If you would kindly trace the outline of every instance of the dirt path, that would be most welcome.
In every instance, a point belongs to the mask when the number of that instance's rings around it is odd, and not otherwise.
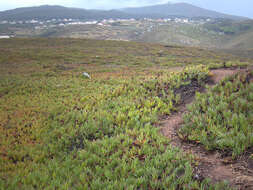
[[[231,186],[236,188],[240,190],[253,190],[253,160],[248,157],[250,156],[246,154],[235,160],[230,157],[226,157],[222,154],[216,151],[206,151],[202,145],[196,144],[192,144],[188,142],[184,142],[178,137],[177,132],[183,122],[183,114],[187,112],[186,105],[191,104],[194,100],[193,96],[188,98],[190,99],[183,101],[186,103],[180,107],[178,112],[174,114],[165,120],[161,121],[161,133],[165,136],[172,140],[171,141],[172,146],[180,148],[183,152],[188,153],[192,153],[198,162],[198,167],[195,168],[195,178],[200,181],[206,178],[210,178],[214,183],[219,182],[225,180],[229,182]],[[226,77],[233,75],[243,70],[235,69],[220,69],[211,71],[213,84],[215,84]]]

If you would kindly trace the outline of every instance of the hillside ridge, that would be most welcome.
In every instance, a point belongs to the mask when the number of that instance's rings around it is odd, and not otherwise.
[[[129,8],[109,10],[97,10],[77,8],[70,8],[62,6],[56,5],[46,5],[31,7],[18,8],[10,10],[0,12],[0,20],[12,20],[41,19],[66,18],[79,19],[96,19],[119,18],[134,18],[139,19],[148,17],[151,18],[158,18],[178,16],[179,17],[188,17],[192,18],[196,17],[217,18],[222,18],[239,20],[243,20],[246,18],[237,16],[229,15],[205,9],[186,3],[176,3],[172,4],[169,3],[165,4],[134,8]]]

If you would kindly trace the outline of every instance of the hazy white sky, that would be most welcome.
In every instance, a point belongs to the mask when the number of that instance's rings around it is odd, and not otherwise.
[[[0,0],[0,11],[20,7],[35,6],[48,4],[49,5],[61,5],[69,7],[76,7],[88,9],[111,9],[127,7],[140,6],[144,6],[148,5],[159,4],[168,2],[188,2],[201,7],[226,13],[231,14],[246,16],[253,18],[253,0]]]

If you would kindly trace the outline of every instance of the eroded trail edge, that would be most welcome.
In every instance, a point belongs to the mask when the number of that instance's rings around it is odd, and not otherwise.
[[[179,111],[173,114],[168,118],[162,121],[161,122],[161,132],[164,136],[168,137],[171,141],[171,146],[180,148],[184,153],[189,153],[193,154],[198,164],[195,168],[195,178],[200,181],[205,178],[209,178],[214,183],[223,181],[227,181],[233,187],[240,190],[253,190],[253,160],[249,158],[246,154],[241,156],[236,160],[234,160],[230,157],[225,155],[220,152],[216,151],[209,151],[205,150],[203,146],[199,144],[194,144],[190,142],[185,142],[181,140],[177,134],[178,130],[183,123],[183,114],[187,112],[186,106],[194,101],[194,95],[183,101],[186,103],[179,107]],[[245,72],[247,69],[218,69],[210,71],[212,76],[211,81],[214,83],[210,85],[213,86],[225,78],[234,75],[239,72]],[[203,89],[199,89],[203,94]]]

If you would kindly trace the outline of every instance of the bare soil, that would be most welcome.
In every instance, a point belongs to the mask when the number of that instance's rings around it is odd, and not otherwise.
[[[183,114],[187,112],[186,106],[194,101],[194,95],[196,91],[204,92],[203,88],[194,86],[194,93],[190,93],[190,96],[185,96],[183,102],[179,108],[179,111],[173,114],[168,118],[161,121],[160,125],[162,134],[167,137],[171,140],[171,145],[179,148],[185,153],[190,153],[194,155],[197,165],[194,170],[195,173],[194,178],[201,181],[205,178],[209,178],[214,183],[225,181],[229,182],[230,186],[239,190],[253,190],[253,159],[250,157],[253,152],[253,148],[245,152],[246,153],[236,160],[233,160],[232,157],[224,152],[214,151],[206,151],[202,145],[190,142],[186,142],[181,139],[180,138],[177,133],[178,130],[183,123]],[[246,72],[246,69],[219,69],[211,71],[211,79],[207,81],[209,85],[213,85],[217,83],[226,77],[231,76],[239,72]]]

